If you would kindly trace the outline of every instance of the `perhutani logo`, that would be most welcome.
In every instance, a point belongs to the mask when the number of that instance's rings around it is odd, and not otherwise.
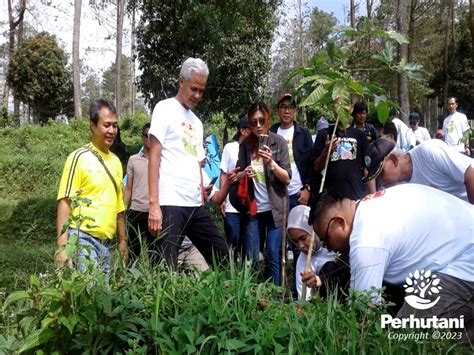
[[[431,270],[423,270],[419,271],[417,270],[412,274],[411,272],[406,279],[406,283],[403,286],[407,295],[405,297],[405,301],[412,307],[419,310],[425,310],[434,306],[440,300],[440,296],[436,296],[442,288],[440,285],[440,280],[437,275],[431,273]]]

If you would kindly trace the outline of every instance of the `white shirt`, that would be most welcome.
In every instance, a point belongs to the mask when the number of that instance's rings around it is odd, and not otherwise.
[[[464,176],[466,171],[474,162],[474,160],[449,148],[446,143],[438,139],[432,139],[422,143],[413,149],[408,153],[412,160],[412,165],[413,169],[411,179],[407,182],[421,184],[433,187],[451,194],[459,198],[469,202],[464,181]]]
[[[404,122],[397,118],[395,118],[391,121],[395,124],[397,131],[398,135],[396,144],[395,148],[397,148],[403,152],[407,152],[416,145],[416,138],[413,132]]]
[[[224,173],[228,174],[234,170],[238,160],[239,146],[239,142],[235,141],[229,143],[224,146],[221,162],[220,164],[220,168]],[[225,205],[225,213],[239,213],[232,205],[229,199],[229,195],[227,195]]]
[[[322,247],[311,256],[310,266],[312,273],[319,274],[321,269],[327,262],[334,261],[337,256],[336,252],[329,251],[325,248]],[[301,252],[297,260],[296,270],[295,273],[296,287],[298,295],[298,299],[301,299],[302,286],[301,275],[305,270],[306,262],[307,255]],[[306,296],[306,300],[311,299],[312,295],[312,288],[307,288]]]
[[[286,141],[289,153],[290,163],[292,173],[292,177],[288,186],[288,193],[290,196],[295,194],[299,192],[303,186],[302,182],[295,160],[293,150],[294,124],[290,128],[286,129],[279,127],[277,131],[277,134],[283,137]]]
[[[441,191],[421,185],[413,184],[402,184],[368,196],[361,201],[356,211],[350,243],[351,288],[359,291],[368,290],[372,287],[381,288],[383,281],[395,285],[402,285],[410,273],[423,269],[450,275],[470,282],[474,281],[474,206]]]
[[[201,205],[200,174],[200,167],[199,162],[205,158],[205,154],[203,146],[203,127],[201,122],[191,110],[186,110],[174,97],[159,102],[154,108],[149,134],[159,140],[162,146],[159,181],[159,202],[161,206],[177,206],[196,207]]]
[[[455,112],[455,113],[446,117],[443,123],[443,132],[445,137],[445,141],[448,145],[453,148],[459,152],[464,152],[465,150],[464,142],[462,140],[464,133],[470,129],[468,121],[466,115],[459,112]]]
[[[420,126],[415,130],[411,129],[415,136],[417,141],[420,143],[424,142],[424,141],[432,139],[428,131],[425,127],[420,127]]]

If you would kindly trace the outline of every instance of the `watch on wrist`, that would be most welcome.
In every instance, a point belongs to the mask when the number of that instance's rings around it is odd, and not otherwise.
[[[276,162],[272,161],[272,163],[271,163],[269,168],[272,172],[273,171],[276,169]]]
[[[308,192],[311,192],[311,186],[309,184],[305,184],[301,189],[302,190],[306,189]]]

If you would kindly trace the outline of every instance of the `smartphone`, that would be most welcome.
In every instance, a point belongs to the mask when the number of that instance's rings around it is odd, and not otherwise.
[[[265,149],[263,148],[266,144],[268,147],[268,140],[269,136],[263,134],[259,136],[259,149]]]
[[[209,185],[214,185],[218,179],[217,175],[216,177],[213,177]]]

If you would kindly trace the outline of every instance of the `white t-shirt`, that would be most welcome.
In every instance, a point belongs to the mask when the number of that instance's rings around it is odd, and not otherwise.
[[[174,97],[159,102],[154,109],[149,133],[159,140],[162,146],[159,182],[159,202],[161,206],[173,206],[196,207],[201,205],[200,174],[200,167],[199,162],[205,158],[203,143],[203,127],[201,122],[191,110],[186,110]]]
[[[272,209],[268,194],[268,191],[266,186],[266,182],[264,168],[264,163],[261,157],[257,156],[256,158],[251,160],[251,166],[253,170],[256,175],[253,179],[255,196],[257,207],[257,213],[265,212]]]
[[[351,288],[359,291],[368,290],[372,287],[381,288],[383,281],[395,285],[402,285],[410,273],[423,269],[450,275],[470,282],[474,281],[474,206],[441,191],[418,184],[402,184],[366,197],[360,203],[356,211],[350,243]]]
[[[397,118],[394,118],[392,121],[395,125],[398,135],[396,144],[395,148],[399,149],[403,152],[408,152],[412,148],[416,146],[416,137],[413,132],[404,122]]]
[[[420,143],[424,142],[424,141],[432,139],[428,131],[425,127],[420,127],[420,126],[415,130],[411,129],[415,136],[417,141]]]
[[[438,139],[432,139],[422,143],[408,153],[411,157],[413,170],[411,179],[407,182],[421,184],[433,187],[451,194],[459,198],[469,202],[464,181],[464,176],[466,171],[474,162],[474,160],[449,148],[446,143]]]
[[[227,174],[234,170],[238,160],[239,146],[239,142],[235,141],[229,143],[225,145],[223,150],[222,157],[220,165],[220,169]],[[239,213],[232,205],[229,200],[229,196],[226,197],[225,212],[228,213]]]
[[[292,173],[292,177],[289,185],[288,186],[288,193],[290,196],[295,194],[299,192],[303,186],[302,182],[295,160],[293,152],[293,144],[294,128],[294,124],[290,128],[286,129],[278,128],[277,134],[283,137],[286,141],[289,153],[290,163]]]
[[[319,274],[321,269],[327,262],[334,261],[337,256],[336,252],[329,251],[325,248],[321,247],[318,251],[311,256],[310,266],[312,273]],[[301,273],[305,271],[306,261],[307,255],[301,252],[297,260],[296,270],[295,273],[296,287],[298,295],[298,299],[301,299],[302,285],[301,277]],[[312,288],[307,288],[306,296],[306,300],[311,299],[312,295]]]
[[[443,123],[443,131],[445,138],[445,142],[451,147],[460,152],[465,152],[464,143],[462,140],[464,133],[470,129],[468,121],[466,115],[459,112],[455,112],[455,113],[446,117]]]

